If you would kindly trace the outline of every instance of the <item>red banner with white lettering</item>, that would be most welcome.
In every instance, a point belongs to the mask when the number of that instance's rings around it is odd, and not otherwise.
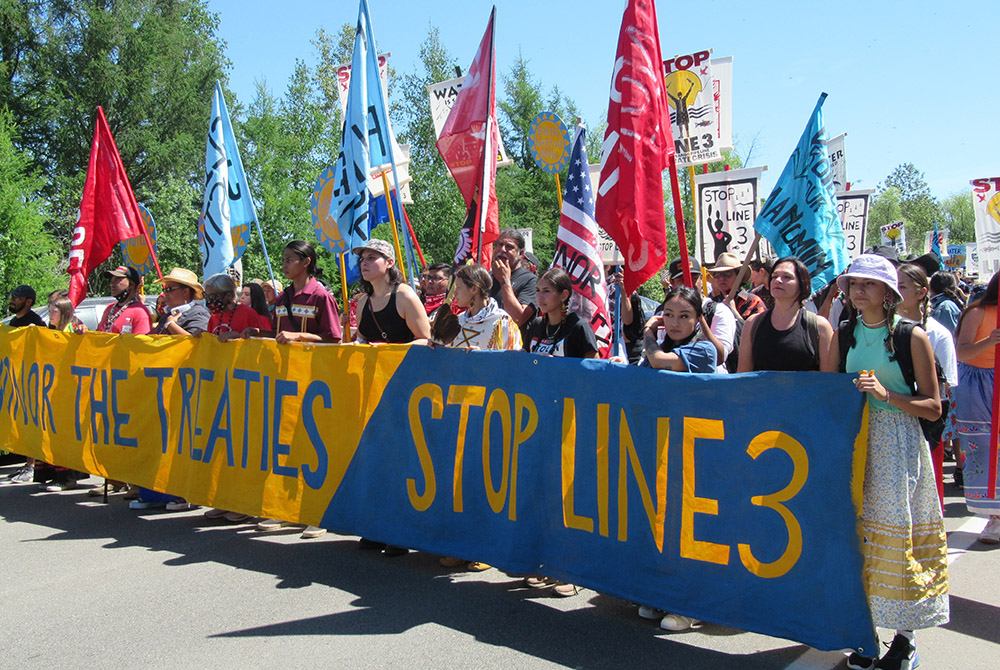
[[[88,277],[91,271],[110,256],[116,244],[144,233],[142,217],[102,108],[99,106],[78,222],[74,229],[69,254],[70,298],[75,306],[87,295]]]
[[[667,263],[667,254],[662,175],[674,150],[664,78],[654,0],[630,0],[623,16],[611,86],[607,128],[602,153],[601,179],[596,206],[596,219],[617,244],[625,257],[625,294],[629,295]]]

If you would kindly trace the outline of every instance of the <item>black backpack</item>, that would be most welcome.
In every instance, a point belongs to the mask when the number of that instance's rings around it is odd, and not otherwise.
[[[921,325],[913,320],[902,318],[895,326],[892,333],[894,353],[890,355],[890,360],[897,362],[905,381],[911,390],[912,396],[917,394],[911,346],[911,338],[914,327]],[[948,384],[941,366],[935,357],[935,365],[942,411],[937,419],[931,420],[922,418],[918,418],[924,437],[935,448],[941,440],[946,426],[946,417],[951,406],[944,389]],[[841,321],[838,331],[838,341],[840,353],[839,372],[846,372],[846,361],[850,336],[849,321]]]

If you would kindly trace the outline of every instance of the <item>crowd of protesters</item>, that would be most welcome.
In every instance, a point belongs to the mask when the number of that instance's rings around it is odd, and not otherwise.
[[[955,458],[954,485],[965,490],[969,511],[989,519],[978,540],[986,545],[1000,544],[1000,502],[987,497],[995,348],[1000,338],[996,327],[999,272],[982,287],[946,271],[932,254],[901,261],[893,247],[877,247],[857,257],[835,281],[814,293],[808,268],[798,258],[757,258],[745,265],[736,255],[722,252],[704,272],[711,284],[703,290],[701,264],[691,259],[694,287],[685,286],[680,258],[673,261],[661,276],[665,297],[648,316],[638,295],[613,297],[624,280],[618,267],[605,267],[613,321],[621,323],[620,348],[611,355],[619,363],[689,374],[726,374],[766,370],[847,373],[868,402],[868,435],[862,510],[866,588],[875,625],[897,631],[882,658],[850,655],[849,669],[915,667],[914,631],[948,622],[946,539],[942,520],[944,452]],[[538,355],[594,359],[601,349],[592,327],[569,308],[573,287],[570,277],[558,267],[540,273],[519,232],[505,229],[495,243],[491,266],[429,264],[413,287],[404,281],[391,244],[375,238],[357,249],[361,282],[344,315],[322,278],[314,246],[301,240],[288,243],[281,258],[286,284],[255,279],[240,287],[229,274],[214,275],[201,282],[193,271],[177,267],[154,283],[160,290],[153,315],[142,300],[143,280],[134,268],[120,267],[106,272],[112,298],[96,329],[104,333],[218,338],[222,342],[252,337],[272,338],[279,343],[339,343],[349,337],[362,344],[399,343],[486,350],[521,350]],[[12,327],[44,326],[71,334],[85,332],[64,290],[48,297],[48,325],[34,310],[36,291],[24,284],[8,293]],[[94,495],[124,493],[134,509],[191,510],[195,506],[175,496],[109,480]],[[28,460],[7,482],[41,481],[50,492],[72,489],[83,474]],[[684,632],[702,622],[641,604],[639,616],[659,620],[663,629]],[[213,508],[204,515],[236,523],[255,522],[262,532],[291,525],[280,519],[261,519]],[[568,597],[577,594],[576,586],[537,575],[526,577],[526,584]],[[488,564],[447,557],[440,560],[445,567],[484,571]],[[362,538],[358,546],[393,556],[408,550]],[[303,538],[322,536],[324,528],[303,527]]]

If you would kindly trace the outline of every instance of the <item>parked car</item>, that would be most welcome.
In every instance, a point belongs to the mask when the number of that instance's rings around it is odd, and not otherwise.
[[[96,330],[99,322],[107,306],[115,302],[115,298],[107,297],[90,297],[85,299],[76,307],[75,314],[86,326],[89,332]],[[48,324],[48,307],[46,303],[35,307],[34,311]],[[146,296],[144,301],[151,314],[155,314],[156,296]],[[8,315],[1,322],[7,326],[14,315]]]

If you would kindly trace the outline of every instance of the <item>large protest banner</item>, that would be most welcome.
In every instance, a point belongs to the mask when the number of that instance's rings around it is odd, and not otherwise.
[[[972,179],[973,193],[972,193],[975,216],[976,239],[978,246],[978,265],[979,273],[985,277],[991,276],[1000,269],[1000,177]]]
[[[760,178],[766,167],[753,167],[742,169],[695,175],[695,199],[698,204],[697,219],[699,224],[696,230],[696,250],[703,263],[713,263],[720,254],[726,252],[734,253],[742,260],[752,252],[754,239],[753,226],[759,208]]]
[[[670,108],[670,116],[678,166],[696,165],[721,160],[721,149],[719,141],[719,115],[716,109],[710,49],[692,54],[681,55],[664,60],[665,86]]]
[[[519,352],[460,351],[401,345],[279,345],[270,340],[220,343],[212,338],[74,335],[39,328],[1,329],[0,340],[0,446],[51,462],[182,496],[194,503],[321,526],[434,553],[478,560],[521,574],[546,574],[634,601],[743,629],[793,639],[821,649],[876,648],[863,582],[858,519],[865,453],[863,399],[846,374],[758,373],[737,376],[689,375],[595,361],[540,357]]]
[[[872,189],[861,190],[841,191],[837,193],[837,208],[845,235],[846,247],[852,261],[863,252],[866,245],[866,241],[869,213],[870,199],[875,190]]]

